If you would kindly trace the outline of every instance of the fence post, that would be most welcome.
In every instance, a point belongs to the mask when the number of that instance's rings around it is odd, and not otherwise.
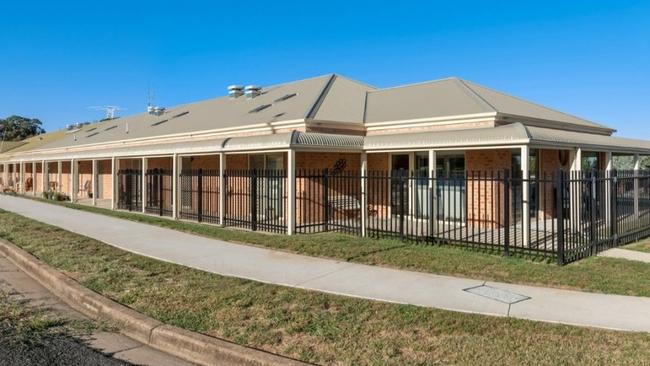
[[[401,171],[397,174],[399,174],[399,188],[400,210],[400,223],[399,221],[400,229],[400,238],[404,240],[404,211],[405,213],[404,206],[405,201],[404,192],[404,175]]]
[[[590,213],[589,217],[590,223],[590,255],[596,252],[597,235],[596,230],[596,210],[598,206],[597,201],[597,184],[596,171],[592,170],[590,179],[589,200],[590,208],[589,206]]]
[[[367,234],[368,208],[367,185],[367,153],[363,152],[361,155],[360,185],[361,193],[361,236],[366,238]]]
[[[287,227],[286,229],[287,235],[295,235],[297,214],[296,213],[296,202],[297,198],[296,189],[296,153],[294,149],[287,151],[287,173],[286,177],[287,181],[286,187],[287,197],[287,209],[284,213],[286,220],[285,220]]]
[[[202,222],[203,204],[203,170],[199,168],[197,178],[197,220],[198,222]]]
[[[225,168],[226,161],[225,156],[222,152],[219,156],[219,223],[221,227],[225,226],[225,214],[226,206],[225,202],[226,198],[226,173]]]
[[[178,205],[179,199],[179,175],[180,177],[179,170],[179,161],[178,156],[175,152],[172,156],[172,161],[171,188],[172,192],[171,194],[172,216],[173,219],[178,219],[179,213],[179,209]]]
[[[326,168],[323,172],[323,190],[322,195],[323,193],[322,201],[323,199],[323,205],[324,231],[329,231],[329,198],[328,194],[329,188],[329,173]]]
[[[143,213],[147,211],[146,210],[147,202],[149,202],[149,197],[150,195],[147,176],[149,175],[148,166],[148,159],[143,156],[141,164],[141,188],[140,192],[141,196],[141,209]]]
[[[617,171],[612,169],[611,174],[610,191],[610,217],[610,226],[612,241],[612,246],[614,247],[618,245],[618,219],[617,221],[618,213],[618,184]]]
[[[633,185],[634,192],[633,196],[634,202],[634,217],[638,220],[640,213],[639,199],[640,193],[640,183],[639,179],[640,165],[641,162],[639,154],[634,154],[634,166],[633,170],[634,170],[633,176],[634,176],[633,182],[634,186]]]
[[[158,190],[159,190],[158,194],[159,200],[159,212],[160,216],[163,216],[164,212],[164,201],[163,184],[164,172],[161,168],[159,171],[158,180],[159,185]]]
[[[250,203],[251,225],[251,231],[257,231],[257,176],[257,172],[254,168],[251,172],[251,185],[250,183],[251,190],[250,199],[249,197]]]
[[[558,265],[564,265],[565,258],[564,257],[565,245],[564,238],[565,240],[564,221],[564,201],[563,197],[564,193],[564,186],[565,182],[564,177],[564,172],[558,168],[556,175],[555,183],[556,187],[556,209],[557,231],[557,261]]]
[[[512,208],[510,202],[511,179],[510,175],[510,171],[506,169],[504,172],[504,208],[504,252],[505,256],[510,256],[510,217]]]

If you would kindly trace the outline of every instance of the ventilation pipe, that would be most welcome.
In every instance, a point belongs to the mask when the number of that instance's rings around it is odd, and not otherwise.
[[[262,90],[262,88],[258,86],[254,85],[249,85],[245,87],[244,92],[247,98],[248,99],[252,99],[260,95]]]
[[[242,96],[244,93],[243,88],[244,90],[243,86],[239,85],[231,85],[229,86],[228,87],[228,94],[230,98],[236,98]]]

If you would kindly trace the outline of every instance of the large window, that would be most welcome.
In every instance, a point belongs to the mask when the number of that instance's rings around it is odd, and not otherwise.
[[[598,170],[599,168],[599,161],[598,157],[599,157],[597,152],[583,152],[582,154],[581,165],[581,170],[583,171],[587,171]]]
[[[529,154],[529,192],[530,196],[529,203],[529,209],[531,217],[535,217],[539,206],[539,190],[537,182],[537,178],[539,177],[539,168],[538,149],[530,149]],[[522,168],[521,165],[521,156],[520,151],[512,153],[512,177],[521,177]],[[513,188],[516,202],[520,202],[522,193],[522,180],[515,180],[513,183]],[[518,217],[520,212],[516,212]]]

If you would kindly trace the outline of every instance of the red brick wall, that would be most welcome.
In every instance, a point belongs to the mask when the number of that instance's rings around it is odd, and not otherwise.
[[[555,200],[553,183],[552,181],[559,168],[567,172],[570,168],[571,162],[569,156],[569,151],[565,150],[563,154],[566,159],[564,166],[560,160],[560,154],[559,150],[551,149],[540,149],[538,153],[540,176],[539,189],[539,208],[538,213],[540,218],[550,219],[555,216]]]
[[[493,225],[502,225],[505,217],[504,212],[503,198],[506,193],[502,182],[491,180],[485,180],[486,176],[490,177],[492,176],[497,177],[498,172],[511,169],[511,163],[512,155],[510,150],[506,149],[497,149],[493,150],[468,150],[465,154],[465,164],[468,177],[466,184],[467,216],[467,220],[469,224],[481,227],[490,227]]]
[[[90,198],[90,194],[92,193],[92,161],[80,161],[78,167],[78,184],[77,199],[83,199]]]
[[[390,199],[390,187],[388,179],[371,179],[368,180],[368,214],[370,218],[377,217],[385,218],[389,215]],[[368,171],[371,176],[378,174],[384,176],[388,173],[390,155],[387,153],[375,153],[373,154],[368,154]]]
[[[322,171],[326,169],[333,175],[329,178],[329,189],[327,195],[331,197],[351,196],[357,198],[360,202],[360,185],[359,179],[350,179],[347,175],[358,176],[360,172],[360,160],[361,154],[357,153],[300,152],[296,152],[296,168],[297,172],[296,185],[296,225],[319,222],[324,219],[323,184]],[[338,219],[340,215],[349,214],[361,214],[357,213],[346,213],[334,211],[332,219]],[[338,176],[333,170],[337,165],[344,168]]]

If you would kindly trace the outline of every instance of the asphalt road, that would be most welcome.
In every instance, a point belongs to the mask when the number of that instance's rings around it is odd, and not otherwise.
[[[58,336],[48,336],[41,339],[31,339],[27,341],[18,339],[6,338],[0,339],[0,365],[15,366],[43,366],[68,365],[73,366],[84,365],[113,366],[132,365],[132,364],[112,358],[88,347],[81,340],[68,336],[60,335]]]

